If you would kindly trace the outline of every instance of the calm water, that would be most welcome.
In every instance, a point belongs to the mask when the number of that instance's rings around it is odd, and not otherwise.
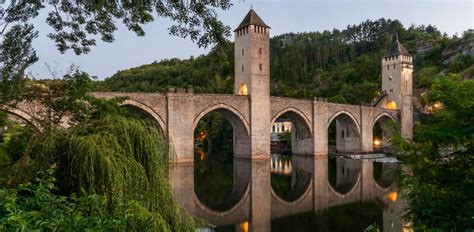
[[[233,158],[232,153],[226,154],[210,155],[198,150],[196,153],[194,165],[175,165],[172,169],[172,182],[174,186],[174,194],[182,205],[192,214],[215,226],[201,228],[197,231],[362,231],[374,222],[385,231],[402,231],[401,209],[402,203],[392,173],[398,167],[394,164],[373,162],[369,160],[358,160],[339,158],[319,158],[304,156],[272,154],[268,159],[251,161],[247,159]]]

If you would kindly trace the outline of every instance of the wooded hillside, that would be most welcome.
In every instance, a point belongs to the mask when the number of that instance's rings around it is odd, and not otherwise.
[[[346,29],[318,32],[289,33],[276,36],[270,39],[271,73],[271,95],[302,98],[325,97],[335,102],[358,104],[371,102],[380,92],[381,59],[391,42],[393,34],[397,34],[400,41],[414,57],[414,86],[419,89],[427,87],[434,76],[447,73],[457,73],[466,78],[471,78],[474,74],[474,29],[467,30],[460,36],[447,37],[433,25],[404,27],[398,20],[381,19],[373,21],[368,20],[357,25],[349,25]],[[168,59],[118,72],[105,80],[97,83],[97,91],[125,91],[166,92],[169,87],[193,87],[195,92],[232,93],[233,85],[233,43],[227,42],[216,47],[208,54],[183,60],[177,59]]]

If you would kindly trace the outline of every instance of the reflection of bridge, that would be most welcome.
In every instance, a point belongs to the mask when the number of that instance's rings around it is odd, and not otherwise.
[[[249,160],[244,159],[235,161],[235,172],[236,184],[233,189],[242,193],[241,197],[232,208],[224,211],[215,211],[207,208],[196,196],[193,191],[194,181],[185,175],[193,172],[193,165],[179,164],[172,168],[172,182],[181,182],[173,186],[181,186],[174,189],[174,194],[189,212],[216,225],[238,224],[246,221],[255,224],[254,231],[267,231],[271,220],[309,212],[319,213],[335,207],[358,202],[369,202],[376,201],[384,206],[384,220],[390,220],[401,226],[400,209],[400,201],[394,193],[395,189],[393,179],[387,178],[387,174],[393,167],[386,168],[379,170],[383,173],[374,173],[372,161],[366,160],[362,161],[341,159],[335,160],[335,170],[330,170],[328,159],[305,156],[293,156],[293,176],[299,171],[311,174],[309,179],[298,176],[293,178],[294,191],[298,193],[294,199],[286,200],[275,193],[269,183],[264,169],[269,170],[270,164],[266,161],[258,161],[259,165],[255,165]],[[259,185],[258,193],[249,191],[250,183]],[[336,177],[336,183],[330,183],[332,177]],[[391,183],[386,186],[382,186],[377,183]],[[344,187],[340,190],[340,183]],[[300,185],[305,187],[299,189]],[[377,179],[373,176],[381,178]]]

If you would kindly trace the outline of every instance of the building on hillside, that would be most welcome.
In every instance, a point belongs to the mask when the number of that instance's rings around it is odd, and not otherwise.
[[[290,148],[291,144],[291,141],[285,141],[285,139],[282,139],[284,133],[291,133],[293,126],[292,122],[287,118],[278,118],[274,123],[272,126],[270,135],[271,143],[271,150],[276,151],[286,150]]]

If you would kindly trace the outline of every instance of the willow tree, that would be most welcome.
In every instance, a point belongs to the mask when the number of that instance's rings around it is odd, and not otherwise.
[[[173,202],[168,177],[168,155],[167,142],[162,132],[151,123],[120,107],[118,103],[123,99],[104,100],[95,98],[90,95],[90,79],[86,73],[76,72],[60,80],[48,81],[32,84],[31,93],[24,93],[26,100],[35,97],[34,101],[46,107],[47,113],[36,115],[37,124],[44,125],[42,129],[19,135],[30,138],[23,150],[22,156],[14,166],[10,174],[12,178],[21,176],[20,181],[34,180],[34,173],[47,170],[52,165],[56,166],[57,194],[67,196],[73,194],[82,196],[103,195],[108,199],[107,209],[113,211],[118,207],[117,198],[126,205],[130,202],[136,202],[145,209],[150,218],[152,231],[189,231],[194,229],[194,221],[189,215]],[[67,128],[60,126],[67,117],[71,126]]]

